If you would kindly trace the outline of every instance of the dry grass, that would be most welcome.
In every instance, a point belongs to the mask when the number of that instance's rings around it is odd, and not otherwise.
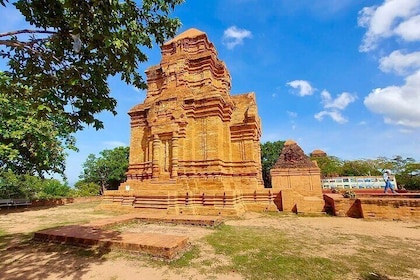
[[[167,262],[146,256],[118,251],[109,251],[96,248],[81,248],[52,244],[37,243],[30,240],[34,231],[59,225],[75,224],[112,216],[121,213],[96,211],[97,202],[89,202],[49,208],[12,212],[0,212],[0,279],[134,279],[141,275],[143,279],[210,279],[402,279],[420,279],[420,233],[419,223],[413,222],[354,220],[345,218],[321,217],[305,217],[283,214],[249,214],[240,219],[228,220],[226,224],[213,229],[176,225],[134,223],[123,225],[114,229],[123,232],[153,232],[188,235],[191,242],[190,249],[175,261]]]

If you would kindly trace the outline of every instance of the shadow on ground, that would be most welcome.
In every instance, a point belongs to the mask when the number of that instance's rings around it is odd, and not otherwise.
[[[89,270],[90,265],[103,263],[104,259],[103,256],[110,252],[109,248],[82,248],[73,246],[32,241],[32,234],[28,235],[20,234],[13,234],[9,235],[4,235],[0,237],[0,279],[58,279],[62,278],[81,279]]]

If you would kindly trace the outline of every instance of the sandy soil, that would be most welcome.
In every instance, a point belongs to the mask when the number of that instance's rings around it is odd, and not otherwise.
[[[147,256],[131,256],[121,252],[104,252],[99,251],[93,256],[84,256],[85,251],[81,250],[78,255],[74,253],[75,249],[68,246],[61,246],[57,251],[57,245],[29,242],[22,243],[22,239],[30,239],[30,235],[25,235],[52,224],[54,225],[71,221],[84,222],[94,219],[109,217],[108,213],[96,213],[90,208],[77,209],[77,207],[61,207],[14,212],[0,212],[0,229],[7,233],[0,241],[0,279],[150,279],[244,279],[241,275],[233,271],[226,274],[220,274],[211,267],[201,269],[191,268],[174,269],[162,261],[161,265],[151,264]],[[225,224],[236,226],[252,226],[266,228],[270,230],[282,230],[291,236],[296,235],[303,235],[318,241],[319,246],[324,246],[321,251],[327,256],[330,250],[341,250],[340,254],[352,254],[358,247],[334,248],[324,241],[341,234],[359,235],[370,236],[374,238],[389,238],[398,237],[413,243],[413,248],[420,248],[420,222],[371,220],[331,217],[298,217],[286,216],[281,219],[258,213],[247,213],[242,219],[227,220]],[[190,238],[191,244],[200,247],[200,259],[194,261],[198,262],[207,260],[208,262],[229,263],[229,260],[215,254],[211,246],[202,241],[203,237],[212,233],[213,229],[209,228],[175,225],[149,224],[122,226],[121,231],[142,232],[150,232],[186,235]],[[420,265],[417,272],[420,280]],[[415,250],[412,254],[419,254]]]

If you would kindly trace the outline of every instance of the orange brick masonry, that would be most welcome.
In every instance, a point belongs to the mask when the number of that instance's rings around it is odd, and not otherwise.
[[[182,236],[151,233],[122,233],[106,229],[106,227],[133,221],[141,221],[182,224],[187,225],[208,226],[212,227],[222,223],[222,219],[217,216],[172,216],[163,214],[145,213],[136,213],[123,215],[116,217],[94,221],[87,224],[66,226],[43,230],[39,231],[34,234],[34,240],[60,243],[64,244],[80,246],[96,246],[111,249],[120,249],[139,252],[162,258],[172,259],[185,250],[188,244],[188,236]]]

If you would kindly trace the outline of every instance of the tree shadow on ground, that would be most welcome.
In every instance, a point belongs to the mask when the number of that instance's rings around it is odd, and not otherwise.
[[[39,280],[48,278],[51,279],[69,278],[76,279],[82,279],[84,274],[90,271],[90,266],[94,264],[100,264],[106,260],[102,257],[110,252],[110,248],[98,247],[80,247],[51,243],[32,241],[33,234],[11,234],[0,236],[0,279],[30,279]]]
[[[36,206],[28,206],[30,207],[22,206],[11,206],[8,208],[2,208],[0,212],[1,215],[6,215],[15,213],[19,213],[31,211],[37,211],[42,210],[59,207],[61,206],[65,206],[67,204],[58,204],[54,205]]]

